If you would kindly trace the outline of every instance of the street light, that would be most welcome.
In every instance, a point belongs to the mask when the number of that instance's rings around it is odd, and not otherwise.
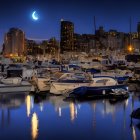
[[[129,45],[128,47],[128,51],[131,52],[133,51],[133,49],[132,45]]]

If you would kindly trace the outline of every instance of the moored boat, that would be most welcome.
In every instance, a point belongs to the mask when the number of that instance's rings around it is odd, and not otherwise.
[[[127,85],[123,85],[119,84],[118,83],[114,78],[105,76],[101,77],[97,76],[99,77],[95,77],[91,80],[94,81],[88,86],[84,86],[76,88],[73,90],[69,92],[69,96],[72,97],[107,97],[112,96],[112,97],[116,95],[117,98],[117,94],[121,96],[121,95],[126,93],[124,93],[124,89],[126,91],[128,91],[128,89]],[[121,90],[123,89],[123,92],[121,94]],[[119,92],[116,91],[118,90]]]
[[[84,86],[88,86],[90,84],[91,80],[89,75],[85,73],[79,72],[75,73],[64,73],[58,80],[51,83],[50,93],[52,93],[56,95],[66,94],[67,92],[76,88]]]
[[[17,93],[24,92],[28,92],[28,93],[33,90],[33,86],[27,81],[23,81],[22,77],[21,79],[22,70],[17,68],[18,69],[9,69],[8,68],[7,73],[5,77],[1,77],[0,82],[0,94],[7,93]]]
[[[17,85],[21,84],[22,80],[22,78],[18,77],[12,77],[14,78],[10,77],[12,78],[1,78],[0,82],[3,84],[12,85]]]
[[[30,80],[31,84],[35,87],[35,90],[34,90],[36,93],[47,92],[50,90],[50,78],[44,77],[34,77],[34,75],[31,81]]]
[[[0,94],[9,93],[13,93],[28,92],[28,93],[32,90],[32,86],[29,82],[25,81],[23,81],[19,84],[9,84],[11,85],[4,84],[0,84]]]

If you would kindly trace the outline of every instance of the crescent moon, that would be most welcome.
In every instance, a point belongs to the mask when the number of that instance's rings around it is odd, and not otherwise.
[[[35,20],[38,20],[38,17],[35,10],[32,14],[32,18]]]

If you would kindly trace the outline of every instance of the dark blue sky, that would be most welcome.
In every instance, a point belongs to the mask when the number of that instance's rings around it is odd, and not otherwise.
[[[59,40],[60,28],[60,18],[74,22],[75,26],[75,32],[80,33],[93,33],[94,29],[93,22],[94,15],[96,18],[97,27],[103,25],[106,30],[113,29],[117,29],[118,31],[129,32],[129,21],[130,15],[132,18],[132,31],[136,31],[136,26],[138,21],[140,21],[140,0],[1,0],[0,9],[0,44],[2,44],[4,33],[8,31],[9,28],[14,27],[18,27],[25,31],[27,38],[33,38],[48,39],[54,35]],[[31,15],[35,9],[38,13],[40,19],[36,22],[32,20]]]

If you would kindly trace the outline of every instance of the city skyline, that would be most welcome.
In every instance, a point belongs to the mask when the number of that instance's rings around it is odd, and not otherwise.
[[[66,3],[64,0],[52,1],[49,0],[45,1],[41,0],[31,1],[26,0],[21,2],[22,1],[15,0],[11,3],[9,0],[5,0],[0,7],[0,15],[1,19],[0,30],[0,44],[2,45],[4,38],[4,34],[12,27],[16,27],[22,29],[25,33],[27,38],[44,39],[48,39],[52,37],[55,37],[60,40],[60,20],[62,19],[70,21],[74,23],[75,28],[75,32],[80,34],[85,33],[90,34],[94,33],[94,15],[96,18],[96,22],[97,28],[100,26],[104,26],[104,28],[107,32],[110,29],[115,29],[121,32],[129,32],[129,22],[130,16],[132,19],[132,32],[136,32],[137,28],[137,24],[140,20],[139,14],[138,14],[140,10],[138,6],[140,2],[136,0],[132,1],[133,0],[125,1],[121,2],[121,0],[110,0],[106,1],[100,0],[95,0],[94,2],[91,0],[76,0],[74,3],[74,0],[70,0]],[[31,15],[34,10],[36,10],[39,16],[39,21],[33,21]]]

